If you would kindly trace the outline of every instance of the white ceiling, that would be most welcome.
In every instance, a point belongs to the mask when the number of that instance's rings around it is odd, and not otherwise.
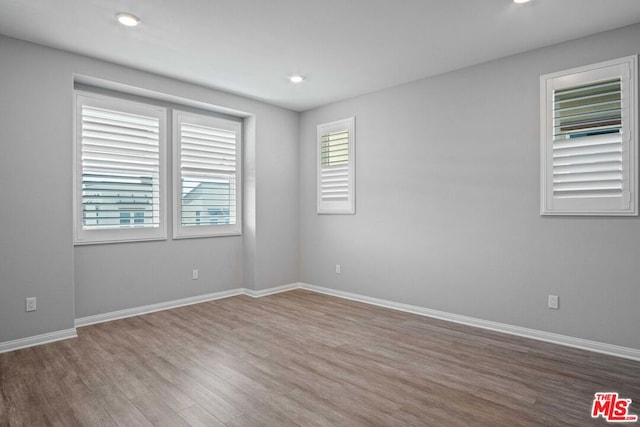
[[[0,0],[0,34],[71,51],[243,95],[295,110],[301,111],[342,99],[497,58],[635,23],[640,21],[640,0],[532,0],[529,4],[517,5],[510,0]],[[116,12],[130,12],[142,18],[141,26],[127,29],[116,22]],[[300,85],[289,83],[288,76],[294,73],[306,75],[306,81]]]

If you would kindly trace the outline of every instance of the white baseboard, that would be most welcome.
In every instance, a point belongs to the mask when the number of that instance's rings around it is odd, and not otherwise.
[[[295,289],[300,287],[299,283],[290,284],[257,291],[245,288],[239,288],[175,300],[120,310],[77,318],[74,320],[74,328],[5,342],[0,342],[0,353],[11,351],[65,339],[77,337],[76,328],[140,315],[175,308],[240,295],[247,295],[256,298]]]
[[[256,298],[275,294],[289,291],[295,289],[301,288],[301,283],[293,283],[291,284],[283,285],[275,287],[265,289],[261,290],[253,290],[246,288],[242,288],[244,294]]]
[[[0,353],[8,352],[21,349],[63,340],[77,337],[77,333],[75,328],[62,330],[43,334],[9,341],[1,342],[0,345]]]
[[[400,303],[327,288],[308,284],[301,283],[299,287],[303,289],[346,299],[429,317],[508,334],[552,343],[633,360],[640,361],[640,350],[632,348],[620,346],[568,336],[496,322],[445,312],[407,304]]]
[[[75,319],[75,328],[139,315],[239,295],[247,295],[254,298],[258,298],[296,289],[302,289],[387,308],[494,331],[552,343],[633,360],[640,361],[640,350],[548,332],[480,319],[372,297],[304,283],[294,283],[260,290],[253,290],[246,288],[239,288],[181,299],[79,318]],[[0,353],[76,337],[76,328],[0,343]]]
[[[230,297],[238,295],[247,295],[256,298],[283,292],[299,288],[300,283],[294,283],[256,291],[248,288],[236,288],[229,290],[175,300],[154,304],[137,307],[88,316],[75,319],[75,327],[81,327],[104,322],[131,317],[154,312],[164,310]]]
[[[137,307],[78,318],[75,319],[75,327],[81,327],[104,322],[131,317],[154,312],[164,310],[190,305],[243,294],[245,293],[244,288],[236,288],[229,290],[223,291],[191,297],[154,304]]]

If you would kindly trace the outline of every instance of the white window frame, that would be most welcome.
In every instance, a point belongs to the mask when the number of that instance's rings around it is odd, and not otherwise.
[[[634,216],[638,214],[638,198],[636,192],[638,181],[637,157],[638,153],[638,119],[637,54],[628,57],[544,75],[540,77],[541,157],[541,215],[609,216]],[[620,76],[622,84],[622,127],[623,191],[621,197],[598,197],[567,199],[555,198],[553,194],[553,113],[554,91],[559,89],[602,81]]]
[[[178,239],[223,236],[236,236],[241,235],[242,227],[242,150],[243,143],[242,122],[218,117],[188,112],[175,109],[173,113],[173,201],[174,205],[173,212],[173,238]],[[193,124],[234,131],[236,135],[236,169],[235,173],[236,185],[236,224],[201,225],[193,226],[183,226],[181,221],[182,215],[182,193],[180,160],[180,123],[185,118]]]
[[[355,117],[351,117],[345,119],[323,124],[317,125],[317,136],[316,140],[317,154],[316,164],[317,170],[317,214],[355,214],[355,138]],[[345,201],[331,201],[323,200],[321,191],[322,181],[322,155],[321,153],[322,137],[327,134],[342,131],[347,131],[349,135],[348,152],[348,199]]]
[[[166,217],[166,176],[167,172],[166,157],[166,109],[161,107],[83,91],[74,90],[74,111],[73,160],[74,164],[73,197],[74,245],[112,243],[157,240],[166,240],[167,236]],[[82,105],[87,105],[131,113],[157,117],[159,121],[159,227],[138,228],[130,227],[103,229],[84,229],[83,225],[82,184]]]

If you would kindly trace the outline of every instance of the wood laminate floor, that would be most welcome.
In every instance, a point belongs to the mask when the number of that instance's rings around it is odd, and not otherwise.
[[[589,415],[595,391],[618,391],[622,397],[633,399],[632,412],[640,414],[640,363],[515,337],[349,301],[301,290],[256,299],[239,296],[81,328],[77,338],[0,355],[0,425],[121,426],[372,426],[445,426],[606,425],[603,419],[592,420]]]

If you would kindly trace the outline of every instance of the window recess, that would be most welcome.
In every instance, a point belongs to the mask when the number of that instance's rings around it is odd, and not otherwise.
[[[241,179],[241,122],[180,111],[174,111],[174,203],[176,207],[174,217],[174,237],[179,238],[224,235],[236,235],[241,233],[240,197]]]
[[[76,93],[75,169],[74,190],[75,244],[161,239],[166,238],[166,228],[164,222],[164,179],[165,169],[164,148],[166,111],[162,108],[95,94]]]
[[[541,214],[546,215],[637,215],[637,70],[637,56],[547,75],[541,77],[541,189]]]
[[[355,214],[355,208],[355,119],[353,117],[347,119],[319,125],[317,131],[317,212],[323,214]]]

